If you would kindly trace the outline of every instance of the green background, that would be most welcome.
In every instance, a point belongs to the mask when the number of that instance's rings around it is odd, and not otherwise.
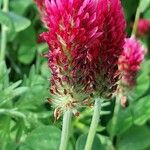
[[[49,84],[48,79],[50,78],[51,74],[47,66],[47,59],[43,58],[42,54],[47,51],[47,44],[40,44],[37,42],[38,36],[41,32],[45,30],[40,20],[39,14],[35,4],[32,0],[10,0],[9,5],[9,12],[5,13],[0,10],[0,23],[7,26],[8,30],[7,39],[6,55],[5,62],[0,62],[0,150],[58,150],[59,146],[62,122],[62,118],[57,121],[56,122],[53,116],[53,110],[51,106],[47,101],[47,98],[51,97],[49,91]],[[115,102],[113,98],[110,105],[103,108],[104,115],[101,116],[101,121],[97,130],[97,134],[94,141],[93,150],[150,150],[150,53],[148,52],[144,62],[141,66],[141,70],[138,75],[137,80],[137,86],[128,94],[129,106],[126,108],[121,108],[117,117],[113,112]],[[73,117],[71,136],[69,143],[68,150],[83,150],[91,119],[92,112],[91,108],[81,110],[80,117]],[[130,37],[131,29],[139,2],[138,0],[122,0],[123,7],[125,12],[125,16],[127,20],[127,32]],[[141,17],[150,19],[150,13],[149,0],[141,0],[140,7],[142,11]],[[143,38],[139,38],[146,48],[150,49],[150,33]],[[117,118],[117,124],[113,128],[112,118]],[[0,7],[4,1],[0,0]]]

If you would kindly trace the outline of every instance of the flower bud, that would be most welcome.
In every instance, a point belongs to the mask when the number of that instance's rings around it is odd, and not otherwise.
[[[137,30],[137,34],[142,37],[146,35],[150,30],[150,19],[140,19],[138,22]]]
[[[129,87],[133,87],[136,83],[136,77],[137,73],[140,69],[140,64],[141,64],[143,60],[147,50],[141,45],[140,41],[139,41],[133,36],[129,38],[126,38],[125,41],[124,50],[123,52],[119,59],[119,69],[122,74],[122,83],[125,85]]]

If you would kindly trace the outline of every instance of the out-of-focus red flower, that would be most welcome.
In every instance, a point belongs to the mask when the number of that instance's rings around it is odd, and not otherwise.
[[[51,87],[51,93],[53,94],[53,98],[58,100],[54,101],[55,107],[59,108],[66,107],[72,108],[76,105],[78,100],[86,98],[90,95],[99,96],[106,98],[110,97],[117,87],[117,83],[119,75],[118,66],[118,58],[121,54],[123,50],[124,40],[125,36],[124,32],[125,28],[125,21],[121,5],[120,0],[44,0],[44,8],[42,11],[42,19],[47,26],[48,27],[48,31],[41,34],[41,39],[48,43],[50,49],[47,55],[49,62],[49,66],[52,72]],[[62,106],[62,100],[64,103]]]
[[[141,64],[143,60],[147,50],[141,45],[140,41],[139,41],[133,36],[130,38],[126,38],[125,41],[124,50],[122,54],[119,59],[119,69],[122,74],[122,80],[123,84],[124,84],[129,87],[133,87],[136,83],[136,78],[137,72],[138,72],[140,68],[140,64]]]
[[[42,10],[44,7],[45,0],[34,0],[38,6],[38,7],[42,12]]]
[[[137,33],[138,35],[143,37],[144,36],[150,31],[150,19],[140,19],[138,23]]]

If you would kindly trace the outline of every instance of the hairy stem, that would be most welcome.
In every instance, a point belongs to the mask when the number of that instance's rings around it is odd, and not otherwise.
[[[135,17],[134,25],[133,26],[132,35],[133,35],[137,36],[136,35],[138,23],[140,17],[141,11],[140,12],[140,7],[138,6]]]
[[[5,52],[7,40],[7,30],[6,26],[2,25],[1,28],[1,44],[0,57],[0,61],[3,61],[5,58]],[[3,11],[6,12],[8,11],[9,1],[10,0],[3,0]]]
[[[92,120],[89,131],[86,143],[85,148],[84,150],[91,150],[92,148],[92,146],[96,132],[97,127],[99,122],[100,116],[101,106],[101,102],[99,98],[98,98],[96,99],[95,100],[94,111],[93,115]]]
[[[61,137],[61,141],[60,145],[59,150],[66,150],[68,145],[69,138],[70,134],[71,120],[72,116],[72,112],[69,110],[68,110],[64,113],[63,120],[62,130]]]

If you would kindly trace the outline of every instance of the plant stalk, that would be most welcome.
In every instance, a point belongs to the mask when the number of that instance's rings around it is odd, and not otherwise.
[[[71,123],[72,113],[70,110],[68,110],[64,113],[63,120],[62,130],[61,137],[61,141],[60,145],[59,150],[66,150],[68,145],[69,138],[70,134]]]
[[[5,58],[5,52],[7,41],[7,27],[4,25],[2,25],[1,28],[1,42],[0,57],[0,61],[3,61]],[[8,12],[9,2],[9,0],[3,0],[3,10],[4,12]]]
[[[118,116],[120,108],[120,102],[121,96],[119,93],[116,97],[116,99],[114,111],[113,118],[112,117],[111,131],[112,135],[111,133],[111,138],[112,140],[114,136],[116,131],[116,127],[118,119]]]
[[[91,150],[92,148],[92,146],[96,132],[97,127],[100,119],[101,103],[100,99],[98,98],[95,99],[94,111],[93,115],[92,120],[89,131],[86,143],[85,148],[84,150]]]
[[[138,22],[140,17],[141,11],[140,12],[140,7],[138,6],[135,17],[134,25],[133,26],[132,35],[135,36],[136,36],[137,29],[138,25]]]

